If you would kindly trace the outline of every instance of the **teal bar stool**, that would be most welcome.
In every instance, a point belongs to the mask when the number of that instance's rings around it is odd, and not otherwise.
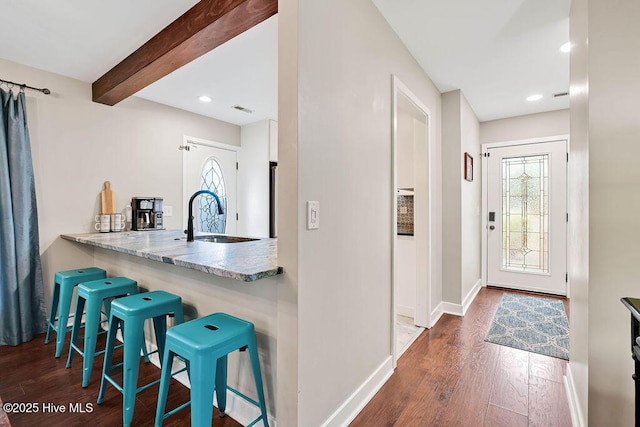
[[[70,369],[76,351],[83,357],[83,374],[82,387],[88,387],[95,356],[103,354],[104,350],[96,352],[97,336],[101,333],[100,329],[103,304],[108,320],[110,312],[111,299],[138,293],[137,281],[124,277],[113,277],[85,282],[78,285],[74,322],[72,330],[68,358],[66,367]],[[81,323],[82,314],[86,305],[84,341],[83,350],[77,344]]]
[[[59,358],[63,349],[66,333],[72,330],[67,325],[70,315],[70,310],[74,289],[79,283],[106,278],[106,271],[95,267],[83,268],[56,272],[54,276],[54,286],[52,298],[50,315],[48,320],[45,344],[49,343],[52,330],[56,332],[56,344],[55,357]]]
[[[222,417],[225,415],[227,389],[260,408],[261,415],[247,426],[252,426],[262,419],[264,427],[268,427],[268,422],[258,355],[254,324],[223,313],[216,313],[172,327],[167,333],[157,406],[155,425],[160,427],[165,419],[191,404],[191,426],[211,425],[214,389],[217,396],[218,408]],[[227,385],[227,355],[236,350],[242,351],[248,349],[258,398],[258,402]],[[181,371],[171,373],[174,355],[186,361],[191,385],[191,400],[164,414],[171,377]],[[216,366],[215,371],[209,368],[215,362]]]
[[[98,405],[103,403],[107,382],[111,383],[115,388],[123,394],[123,426],[129,427],[133,418],[136,394],[159,382],[160,380],[153,381],[141,387],[137,386],[140,357],[140,350],[143,346],[144,321],[148,319],[153,319],[156,341],[158,349],[150,354],[157,352],[159,356],[163,355],[167,330],[166,322],[167,316],[174,315],[176,325],[183,322],[182,300],[179,296],[162,291],[153,291],[126,296],[115,300],[111,304],[111,309],[100,389],[97,401]],[[120,326],[123,331],[124,354],[122,363],[123,369],[123,383],[121,387],[110,375],[111,371],[116,367],[121,365],[112,366],[112,361],[115,344],[116,332]]]

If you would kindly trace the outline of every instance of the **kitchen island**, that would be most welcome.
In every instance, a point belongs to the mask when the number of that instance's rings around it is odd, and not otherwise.
[[[142,291],[163,290],[181,296],[186,320],[200,317],[217,312],[224,312],[251,322],[255,325],[267,406],[271,421],[275,413],[276,359],[278,296],[279,275],[284,271],[276,265],[277,239],[262,239],[238,243],[216,243],[201,241],[187,242],[182,231],[157,230],[107,233],[67,234],[60,236],[71,245],[77,245],[89,251],[95,266],[105,269],[109,276],[125,276],[137,281]],[[247,352],[235,352],[229,355],[228,379],[230,386],[251,397],[256,398],[251,370]],[[257,410],[229,392],[228,414],[245,426],[257,416]],[[154,347],[151,330],[147,328],[146,335],[149,346]],[[158,359],[152,357],[152,361],[158,365]],[[187,383],[184,375],[179,381]],[[84,267],[79,265],[68,268]]]

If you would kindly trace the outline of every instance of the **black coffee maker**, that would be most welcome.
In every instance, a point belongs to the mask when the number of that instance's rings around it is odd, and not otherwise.
[[[132,220],[131,229],[136,231],[149,230],[163,230],[163,198],[153,197],[133,197],[131,202],[132,212]]]

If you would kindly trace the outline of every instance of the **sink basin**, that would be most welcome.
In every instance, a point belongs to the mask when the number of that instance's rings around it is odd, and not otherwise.
[[[259,239],[252,238],[232,236],[222,235],[203,235],[201,236],[195,236],[194,240],[207,242],[218,243],[238,243],[242,242],[255,241]]]

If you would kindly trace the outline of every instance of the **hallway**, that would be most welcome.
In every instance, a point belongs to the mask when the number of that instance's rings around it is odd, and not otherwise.
[[[424,332],[403,355],[394,374],[352,423],[352,427],[396,426],[400,427],[415,426],[485,426],[489,427],[506,426],[572,426],[563,379],[566,361],[485,342],[484,339],[504,291],[496,288],[482,288],[464,317],[444,315],[433,329]],[[568,313],[568,300],[562,301]]]

